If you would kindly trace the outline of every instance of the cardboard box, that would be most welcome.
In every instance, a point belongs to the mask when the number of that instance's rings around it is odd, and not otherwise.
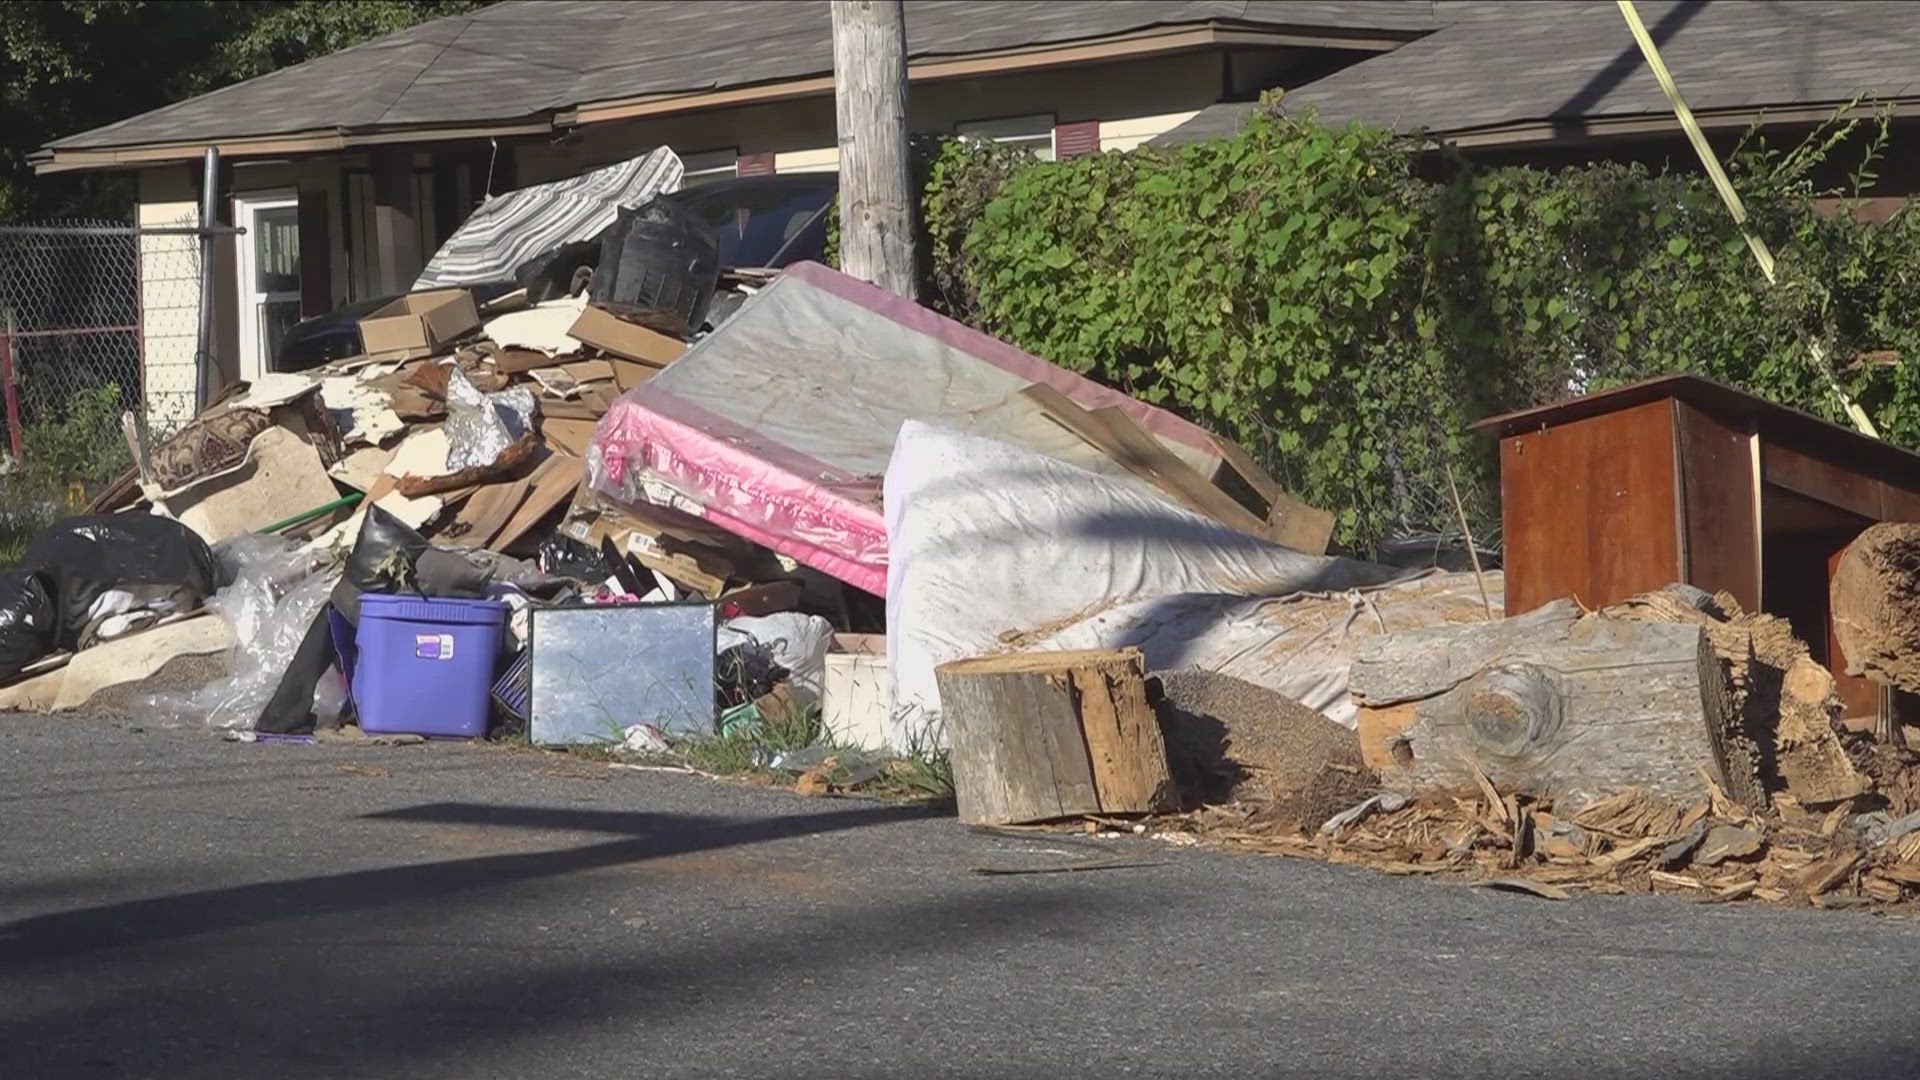
[[[384,360],[404,359],[435,354],[442,351],[452,342],[480,325],[478,313],[470,293],[464,289],[449,289],[410,294],[381,307],[359,322],[364,351],[368,358]]]
[[[602,309],[589,305],[582,312],[567,333],[570,337],[615,355],[657,367],[663,367],[679,357],[687,349],[685,343],[669,336],[624,320]]]

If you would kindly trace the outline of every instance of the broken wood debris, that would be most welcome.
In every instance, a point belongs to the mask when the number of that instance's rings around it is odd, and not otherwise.
[[[1564,817],[1552,799],[1473,785],[1421,792],[1396,810],[1379,809],[1327,834],[1274,819],[1257,803],[1210,807],[1152,820],[1151,830],[1260,853],[1362,866],[1397,875],[1457,875],[1488,888],[1516,890],[1557,899],[1564,893],[1619,894],[1673,891],[1718,904],[1750,899],[1821,906],[1882,905],[1920,901],[1920,834],[1875,848],[1852,823],[1822,836],[1823,815],[1787,804],[1760,815],[1733,801],[1709,778],[1702,778],[1707,797],[1688,806],[1641,789],[1622,790]],[[1529,851],[1519,840],[1529,831],[1537,839]]]

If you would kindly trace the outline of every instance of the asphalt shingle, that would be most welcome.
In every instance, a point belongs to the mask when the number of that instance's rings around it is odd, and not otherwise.
[[[583,103],[654,93],[691,92],[831,73],[830,20],[825,0],[733,0],[698,4],[676,0],[511,0],[464,15],[442,19],[110,125],[56,140],[49,147],[73,150],[341,129],[502,121],[531,118]],[[1208,23],[1418,33],[1440,26],[1427,0],[908,0],[909,51],[917,59],[1107,36],[1159,26]]]

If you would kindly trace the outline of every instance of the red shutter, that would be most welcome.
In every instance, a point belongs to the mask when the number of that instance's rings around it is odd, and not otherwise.
[[[1062,160],[1100,151],[1099,120],[1090,120],[1056,125],[1053,130],[1055,160]]]
[[[331,247],[329,225],[328,200],[323,190],[301,190],[298,197],[297,221],[300,274],[301,312],[303,319],[327,313],[334,309],[330,268]]]
[[[774,153],[762,153],[761,154],[741,155],[736,158],[736,176],[741,177],[762,176],[775,174]]]

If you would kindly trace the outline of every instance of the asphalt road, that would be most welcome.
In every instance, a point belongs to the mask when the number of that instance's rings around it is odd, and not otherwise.
[[[505,1078],[717,1076],[1198,1077],[1920,1077],[1920,921],[1857,914],[1693,905],[1667,898],[1589,898],[1559,903],[1320,865],[1177,848],[1154,842],[988,836],[912,808],[796,796],[485,747],[339,748],[225,744],[200,731],[135,729],[112,721],[0,716],[0,1077]],[[1038,866],[1140,852],[1155,866],[1053,875],[979,876],[974,866]]]

